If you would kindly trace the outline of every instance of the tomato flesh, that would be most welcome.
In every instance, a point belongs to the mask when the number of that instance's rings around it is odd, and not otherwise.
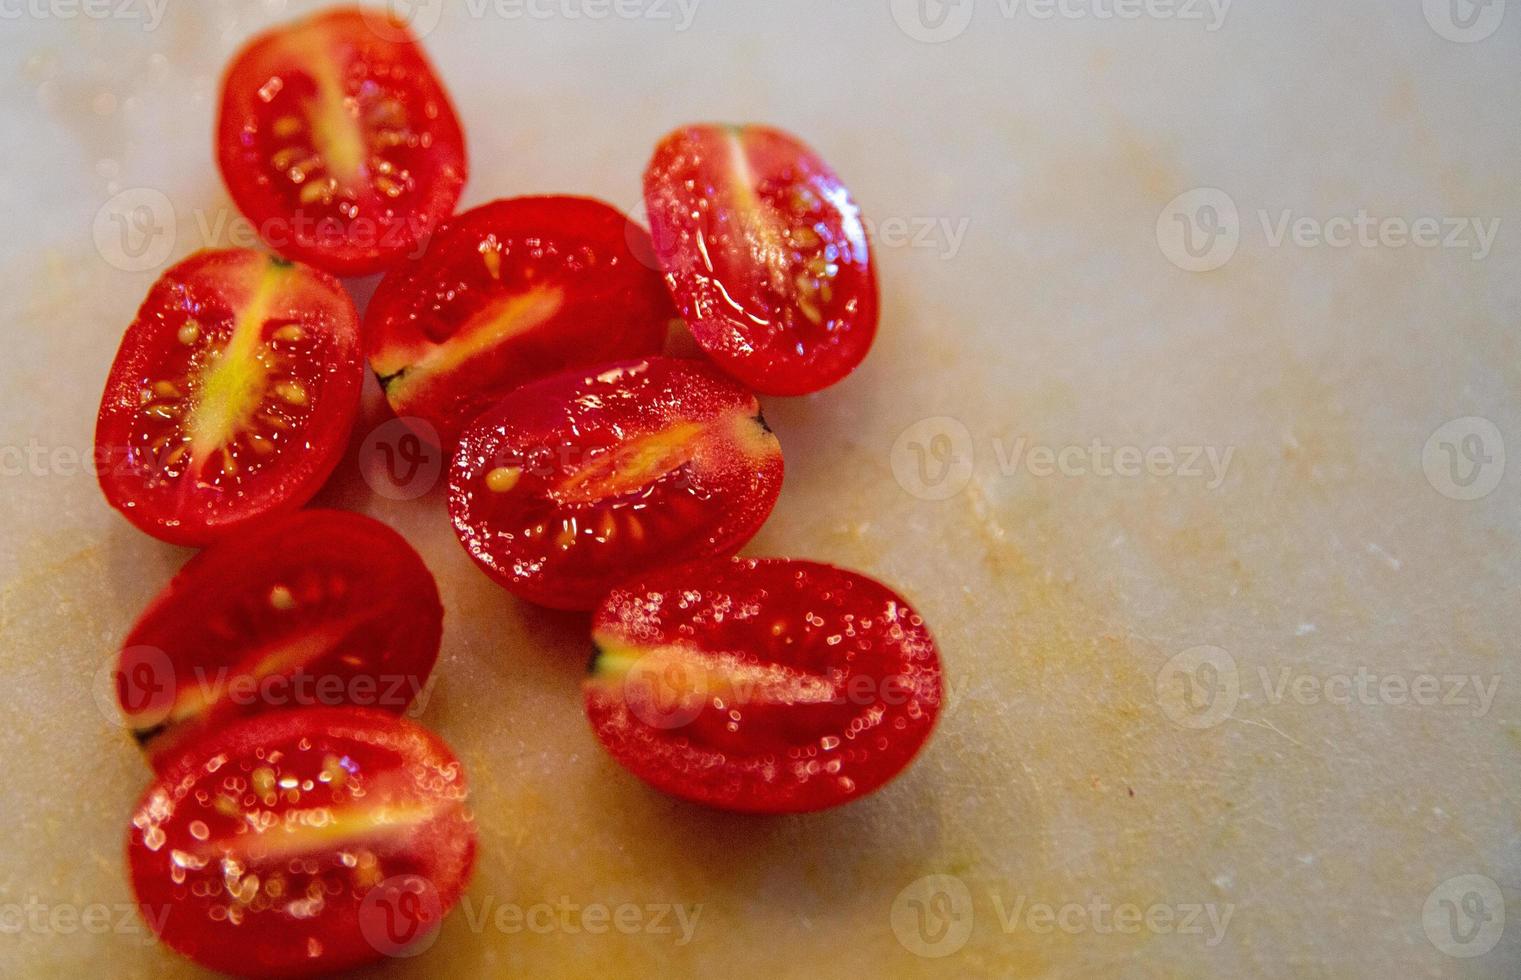
[[[518,388],[468,428],[451,466],[449,508],[457,536],[475,561],[510,592],[540,604],[567,609],[590,609],[620,580],[663,564],[734,552],[753,536],[773,507],[783,478],[780,446],[763,419],[754,396],[704,363],[654,357],[558,375]]]
[[[573,197],[526,197],[493,202],[458,216],[437,230],[419,261],[394,268],[380,284],[366,314],[365,330],[369,358],[397,415],[420,417],[436,429],[442,442],[449,447],[473,418],[519,384],[570,368],[660,353],[675,312],[660,276],[649,266],[649,236],[618,211],[598,201]]]
[[[422,690],[437,657],[442,632],[442,608],[434,579],[420,557],[399,534],[372,518],[346,512],[313,510],[278,518],[206,550],[190,561],[146,609],[125,640],[115,677],[118,700],[127,724],[160,770],[210,730],[239,717],[285,707],[358,704],[402,714]]]
[[[679,797],[723,809],[769,813],[814,811],[852,801],[883,785],[907,765],[931,732],[942,700],[941,666],[936,646],[921,617],[900,595],[857,573],[810,561],[732,558],[697,562],[648,574],[615,589],[596,611],[592,634],[598,652],[584,687],[585,707],[596,736],[619,763],[652,786]]]
[[[220,538],[260,516],[296,509],[316,492],[341,457],[357,409],[362,379],[357,312],[338,282],[322,272],[249,250],[201,251],[170,269],[155,283],[125,335],[109,375],[96,424],[96,458],[100,483],[109,502],[141,529],[168,542],[198,545]]]
[[[283,976],[325,973],[381,959],[402,943],[422,941],[460,896],[473,866],[477,838],[463,769],[449,748],[428,730],[387,713],[355,708],[309,708],[257,716],[216,731],[149,785],[132,817],[127,838],[128,871],[140,906],[162,942],[205,967],[242,976]],[[396,902],[394,893],[408,881],[426,902]]]
[[[270,247],[338,275],[362,275],[380,271],[410,250],[454,209],[467,175],[463,136],[445,90],[403,23],[376,12],[344,7],[281,27],[251,41],[230,63],[223,85],[217,144],[218,163],[233,199]]]
[[[821,390],[844,377],[865,357],[876,332],[878,301],[875,273],[859,212],[838,177],[816,153],[788,133],[762,126],[694,125],[675,130],[660,142],[644,176],[644,192],[655,250],[681,314],[699,345],[725,370],[762,394],[795,395]]]

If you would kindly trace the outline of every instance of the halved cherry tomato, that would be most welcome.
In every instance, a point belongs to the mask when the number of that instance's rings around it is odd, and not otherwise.
[[[875,274],[858,209],[836,175],[819,156],[792,135],[764,126],[693,125],[671,132],[660,142],[644,176],[644,191],[655,250],[682,315],[697,341],[722,368],[762,394],[793,395],[817,391],[843,378],[865,357],[874,337],[879,313]]]
[[[810,561],[736,558],[704,561],[649,573],[616,589],[596,611],[592,633],[597,652],[584,688],[586,709],[597,737],[621,765],[662,791],[710,806],[750,812],[804,812],[849,802],[881,786],[906,766],[930,734],[942,701],[941,668],[936,646],[922,619],[900,595],[858,573]]]
[[[662,564],[734,552],[753,536],[772,509],[783,477],[781,446],[763,420],[755,397],[705,363],[653,358],[558,375],[518,388],[468,428],[450,469],[449,509],[458,538],[479,565],[511,592],[540,604],[567,609],[590,609],[619,581]]]
[[[324,273],[251,250],[201,251],[168,270],[153,286],[122,341],[105,387],[95,432],[99,482],[109,502],[143,531],[173,543],[200,545],[225,535],[260,516],[297,509],[318,490],[341,457],[357,408],[363,374],[356,309],[338,282]]]
[[[343,7],[283,26],[252,40],[233,60],[224,78],[217,142],[218,163],[233,200],[271,248],[339,275],[362,275],[380,271],[410,249],[453,211],[467,176],[464,140],[448,96],[404,24],[379,12]]]
[[[236,718],[284,707],[362,705],[401,714],[421,691],[435,662],[441,639],[442,609],[434,579],[420,557],[400,535],[378,521],[351,512],[312,510],[274,519],[203,552],[187,563],[138,620],[125,641],[116,676],[118,700],[130,728],[158,769],[174,759],[187,744]]]
[[[216,731],[151,783],[132,817],[127,839],[128,869],[140,907],[161,941],[204,967],[241,976],[302,976],[350,968],[424,943],[460,895],[472,871],[477,838],[462,766],[442,740],[421,727],[386,713],[356,708],[312,708],[261,715]]]
[[[648,235],[626,216],[599,201],[573,197],[526,197],[493,202],[455,217],[434,233],[420,261],[397,267],[383,279],[368,308],[365,323],[367,354],[397,415],[420,417],[433,425],[450,449],[461,431],[477,415],[518,385],[565,369],[659,353],[675,312],[661,278],[649,265]]]

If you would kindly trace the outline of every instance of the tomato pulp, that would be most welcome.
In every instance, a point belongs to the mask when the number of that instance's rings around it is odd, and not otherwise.
[[[443,612],[434,579],[420,557],[399,534],[372,518],[346,512],[311,510],[277,518],[202,552],[186,564],[137,621],[124,643],[116,674],[117,697],[127,723],[157,769],[166,766],[211,730],[241,716],[287,707],[353,704],[402,714],[423,689],[439,651]]]
[[[596,611],[592,633],[597,652],[584,688],[586,710],[597,738],[619,763],[660,791],[723,809],[768,813],[812,811],[852,801],[879,787],[900,772],[924,744],[938,715],[942,697],[941,665],[936,646],[921,617],[900,595],[858,573],[806,560],[734,558],[699,562],[646,574],[615,589]]]
[[[573,197],[526,197],[493,202],[455,217],[436,231],[420,260],[394,269],[381,282],[367,311],[365,325],[368,358],[398,416],[421,418],[433,426],[442,444],[451,448],[469,421],[518,385],[568,368],[655,354],[661,350],[675,312],[661,278],[649,265],[649,236],[622,213],[596,200]]]
[[[669,133],[658,146],[644,176],[644,191],[655,251],[680,312],[698,343],[725,370],[762,394],[795,395],[821,390],[846,376],[865,356],[876,333],[879,296],[867,239],[857,208],[837,176],[817,154],[792,135],[764,126],[693,125]]]
[[[511,592],[540,604],[566,609],[590,609],[620,580],[663,564],[734,552],[753,536],[772,509],[782,483],[783,465],[779,442],[763,420],[755,397],[705,363],[652,357],[553,376],[517,389],[468,428],[451,466],[449,508],[457,536],[476,563]]]
[[[445,744],[427,730],[390,714],[354,708],[314,708],[260,715],[219,730],[150,784],[132,818],[126,846],[131,882],[144,916],[163,942],[206,968],[243,976],[292,976],[330,972],[381,959],[427,940],[468,883],[477,839],[462,766]]]
[[[233,200],[265,241],[279,252],[341,276],[379,272],[411,249],[454,209],[467,175],[463,135],[445,90],[403,23],[379,13],[346,6],[280,27],[249,42],[232,61],[224,77],[216,147],[219,166]]]
[[[173,543],[199,545],[220,538],[260,517],[298,508],[319,489],[343,453],[357,408],[363,374],[356,310],[337,281],[315,270],[251,250],[201,251],[171,268],[155,283],[122,341],[109,376],[97,420],[96,453],[99,481],[109,502],[143,531]]]

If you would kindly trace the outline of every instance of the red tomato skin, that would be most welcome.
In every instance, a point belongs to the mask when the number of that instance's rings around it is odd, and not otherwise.
[[[440,915],[453,907],[471,878],[477,843],[464,772],[448,745],[423,727],[385,713],[356,708],[308,708],[257,716],[221,729],[179,757],[149,785],[134,812],[126,838],[127,867],[140,912],[163,943],[203,967],[239,976],[278,977],[322,975],[386,959],[383,936],[377,936],[375,910],[364,906],[365,897],[378,883],[413,874],[430,883]],[[299,808],[340,807],[355,800],[321,779],[324,757],[339,758],[344,786],[363,781],[370,789],[369,804],[430,806],[430,816],[391,838],[359,834],[322,849],[305,849],[292,861],[217,846],[227,842],[258,846],[248,817],[270,822],[270,843]],[[294,791],[276,784],[273,803],[254,786],[260,769],[298,778]],[[293,901],[307,897],[311,882],[321,882],[324,898],[316,912],[303,918],[291,912]],[[182,868],[182,881],[174,881],[177,850],[206,865]],[[244,889],[255,876],[261,881],[245,903],[229,892],[229,885]],[[242,871],[229,879],[221,854],[238,855]],[[215,801],[234,796],[233,813],[218,812]],[[278,876],[285,882],[280,896],[272,895],[268,882]],[[234,924],[225,910],[241,908],[242,922]],[[352,868],[343,862],[344,849],[357,859]]]
[[[784,467],[779,443],[765,424],[753,395],[704,362],[657,357],[564,372],[520,387],[475,421],[466,432],[450,467],[449,509],[457,537],[482,570],[513,594],[543,606],[573,610],[591,609],[618,581],[650,568],[698,557],[733,554],[754,535],[771,511],[781,487]],[[626,492],[568,503],[556,488],[603,464],[639,455],[640,438],[684,426],[696,426],[698,448],[689,459]],[[508,492],[490,490],[489,475],[505,464],[524,471]],[[612,512],[613,530],[602,536],[604,509]],[[569,528],[571,547],[560,548],[555,536]],[[668,446],[673,462],[688,444]]]
[[[621,765],[658,790],[705,806],[761,814],[810,812],[848,803],[881,787],[907,766],[930,736],[942,702],[942,672],[937,646],[919,614],[899,595],[864,575],[817,562],[769,558],[729,558],[695,562],[652,572],[615,588],[594,614],[593,636],[599,652],[584,687],[585,708],[596,738]],[[745,688],[722,686],[703,670],[664,659],[673,651],[699,651],[713,665],[727,658],[773,674],[751,690],[786,684],[814,694],[748,701],[733,694]],[[642,658],[609,681],[600,674],[600,665],[608,658]],[[707,677],[673,700],[661,685],[691,683],[691,678]]]
[[[451,448],[469,422],[519,385],[569,369],[658,354],[677,315],[652,258],[648,233],[610,205],[586,197],[542,196],[497,200],[458,215],[438,227],[418,261],[395,266],[379,284],[365,315],[366,353],[395,413],[401,417],[420,417],[432,426],[442,444]],[[550,291],[553,307],[535,325],[430,376],[422,365],[446,351],[472,322],[490,323],[490,310],[536,291]]]
[[[282,25],[249,40],[224,70],[215,150],[220,172],[235,203],[270,248],[338,276],[353,277],[379,273],[415,251],[435,226],[453,212],[468,175],[464,135],[446,90],[406,23],[381,10],[342,6]],[[402,154],[392,174],[404,169],[411,182],[395,200],[370,187],[359,213],[348,217],[322,201],[294,204],[285,193],[300,194],[280,182],[290,170],[273,162],[283,145],[261,94],[272,81],[313,64],[312,51],[332,46],[348,57],[344,70],[362,64],[361,82],[345,82],[351,98],[363,83],[381,88],[410,111],[406,118],[411,139],[395,152]],[[288,52],[292,40],[314,46],[299,57]]]
[[[726,371],[761,394],[790,396],[817,392],[843,379],[864,359],[876,334],[879,302],[875,268],[859,212],[839,178],[822,158],[794,136],[768,126],[700,124],[678,128],[660,141],[644,175],[644,191],[655,252],[678,308],[698,344]]]
[[[211,730],[247,716],[297,706],[342,706],[351,698],[364,698],[362,705],[401,715],[423,688],[434,665],[441,642],[443,611],[434,577],[415,550],[397,532],[373,518],[342,511],[308,510],[267,520],[232,539],[214,545],[192,558],[144,610],[124,641],[116,675],[117,703],[155,768],[162,768],[185,747]],[[262,650],[267,657],[317,636],[325,638],[319,652],[265,673],[252,669],[247,661]],[[215,698],[206,710],[173,719],[172,708],[203,697]],[[293,685],[290,678],[299,672],[312,682]]]
[[[202,546],[233,535],[262,519],[298,509],[322,487],[342,457],[358,408],[363,378],[357,310],[337,280],[318,270],[245,249],[200,250],[169,269],[155,282],[122,340],[105,385],[95,431],[96,476],[108,503],[142,531],[161,540],[182,546]],[[231,277],[248,275],[246,267],[265,263],[288,268],[293,279],[266,324],[279,320],[304,326],[318,335],[322,349],[314,376],[302,379],[320,388],[311,408],[312,429],[301,432],[302,446],[276,455],[278,479],[222,497],[219,489],[215,503],[157,484],[158,462],[142,437],[143,386],[162,374],[161,363],[176,356],[176,333],[184,322],[212,309],[228,311],[223,285]]]

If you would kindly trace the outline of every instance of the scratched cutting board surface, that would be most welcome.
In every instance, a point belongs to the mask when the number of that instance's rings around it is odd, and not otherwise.
[[[1521,10],[1446,0],[1335,3],[915,2],[459,3],[418,7],[428,47],[467,127],[472,168],[463,206],[523,193],[579,192],[634,208],[648,149],[676,123],[763,119],[803,134],[842,172],[874,226],[884,305],[880,339],[861,370],[816,396],[765,403],[788,458],[787,488],[750,553],[803,555],[864,569],[912,597],[942,642],[950,697],[938,731],[914,767],[882,792],[833,813],[765,820],[704,811],[653,794],[605,757],[587,730],[577,693],[588,647],[583,620],[515,602],[474,570],[447,528],[438,491],[401,501],[362,478],[361,440],[387,420],[373,386],[349,456],[317,502],[371,513],[404,532],[437,575],[448,613],[437,682],[420,717],[455,746],[472,775],[482,845],[474,883],[431,950],[381,967],[384,975],[1063,976],[1514,976],[1521,972],[1521,605],[1518,600],[1521,447],[1521,198],[1514,167],[1521,154]],[[190,553],[141,536],[108,508],[78,458],[89,450],[98,395],[120,334],[155,275],[171,260],[239,232],[210,155],[218,72],[241,39],[307,4],[116,0],[105,6],[37,0],[0,19],[0,293],[3,523],[0,664],[11,722],[1,728],[0,973],[9,976],[194,976],[196,968],[154,946],[131,915],[120,855],[126,817],[148,776],[135,747],[95,697],[101,670],[137,612]]]

